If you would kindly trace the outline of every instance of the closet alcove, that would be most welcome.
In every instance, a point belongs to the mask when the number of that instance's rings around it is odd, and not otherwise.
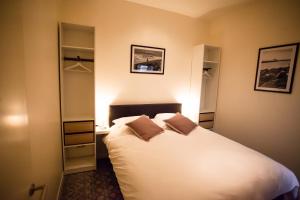
[[[218,86],[219,82],[219,73],[221,53],[221,48],[216,46],[202,44],[194,47],[193,54],[191,84],[191,92],[195,93],[195,95],[200,102],[199,111],[199,115],[197,120],[200,126],[209,129],[213,129],[215,117],[216,108],[217,104]]]
[[[94,84],[95,80],[94,71],[94,52],[95,31],[94,27],[65,23],[60,23],[59,30],[60,67],[59,71],[60,75],[59,79],[60,83],[60,98],[61,112],[62,136],[64,167],[64,172],[65,174],[97,169],[96,168],[96,156],[95,151],[96,147],[95,140],[95,90]]]

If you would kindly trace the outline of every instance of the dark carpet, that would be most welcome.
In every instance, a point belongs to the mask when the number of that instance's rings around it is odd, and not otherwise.
[[[102,159],[97,161],[97,170],[67,175],[64,176],[64,180],[61,193],[60,200],[123,200],[123,198],[115,175],[111,164],[109,159]]]

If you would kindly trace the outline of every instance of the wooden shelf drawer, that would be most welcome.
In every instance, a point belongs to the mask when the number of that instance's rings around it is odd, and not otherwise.
[[[64,122],[64,132],[65,134],[69,133],[73,133],[90,132],[94,132],[94,121],[92,120],[88,121],[77,121],[71,122],[73,121],[68,122]]]
[[[214,120],[214,112],[211,112],[207,113],[200,113],[199,116],[199,122],[206,121],[210,121]]]
[[[74,134],[70,134],[66,135],[65,133],[64,139],[65,145],[72,145],[81,144],[90,143],[94,142],[94,134],[93,132],[91,133],[84,133]]]
[[[214,121],[202,121],[204,122],[199,122],[199,125],[204,128],[209,129],[213,128],[213,125]]]
[[[66,174],[80,172],[84,171],[95,170],[96,169],[95,144],[83,144],[85,145],[71,146],[65,146],[64,151],[65,149],[65,162],[64,169],[65,169],[64,173]]]

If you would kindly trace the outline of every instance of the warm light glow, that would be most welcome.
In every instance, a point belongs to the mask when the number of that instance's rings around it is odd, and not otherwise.
[[[196,96],[197,95],[189,94],[186,92],[179,92],[179,93],[175,95],[175,97],[176,101],[182,104],[182,114],[187,117],[191,119],[192,121],[197,122],[198,120],[200,104],[199,96],[197,99]]]
[[[6,124],[12,126],[22,126],[26,124],[27,122],[27,116],[25,115],[20,114],[18,115],[13,115],[5,116],[3,119]]]
[[[116,95],[111,94],[102,92],[100,93],[96,93],[96,124],[101,127],[108,127],[109,123],[108,124],[109,110],[109,105],[115,100],[116,96]]]
[[[177,102],[182,104],[182,113],[183,115],[188,116],[189,111],[188,106],[189,108],[188,103],[188,97],[189,97],[188,93],[182,92],[177,92],[179,93],[175,95],[175,98]]]

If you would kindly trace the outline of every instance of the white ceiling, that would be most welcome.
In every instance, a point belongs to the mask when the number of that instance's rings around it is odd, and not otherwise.
[[[214,10],[234,5],[239,4],[246,2],[251,0],[126,0],[128,1],[144,5],[169,11],[196,18],[201,16],[213,10]]]

